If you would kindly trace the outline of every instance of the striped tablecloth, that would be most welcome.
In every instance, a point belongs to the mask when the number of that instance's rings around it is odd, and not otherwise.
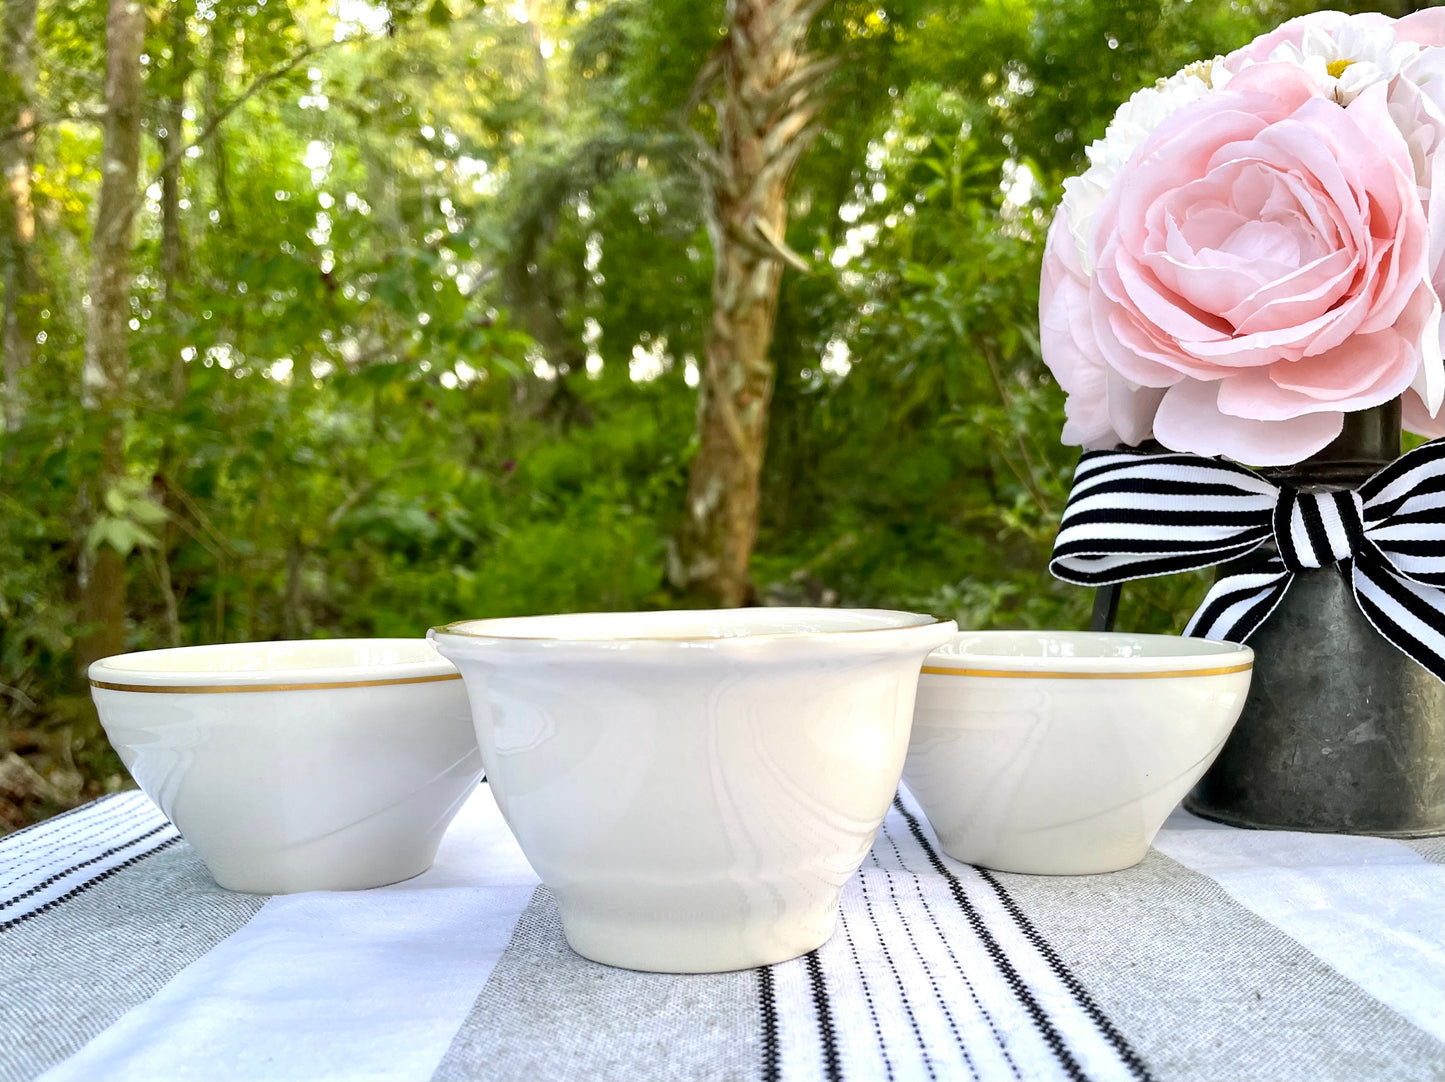
[[[1445,844],[1231,830],[1176,812],[1141,866],[1105,877],[1051,878],[989,873],[947,859],[906,791],[893,808],[864,867],[845,890],[838,933],[817,953],[763,970],[690,977],[630,973],[583,961],[566,948],[554,903],[521,856],[484,784],[457,820],[432,871],[407,883],[371,891],[258,897],[220,890],[170,824],[138,793],[119,794],[0,841],[0,1079],[164,1079],[849,1080],[1445,1079]]]

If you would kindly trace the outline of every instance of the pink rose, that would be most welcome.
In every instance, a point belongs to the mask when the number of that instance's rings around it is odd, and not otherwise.
[[[1235,73],[1254,63],[1285,58],[1304,65],[1346,105],[1371,84],[1384,82],[1391,121],[1409,147],[1417,185],[1430,230],[1430,278],[1435,295],[1445,301],[1445,8],[1434,7],[1394,20],[1377,13],[1347,14],[1326,10],[1293,19],[1224,58],[1224,68]],[[1440,407],[1445,393],[1445,377],[1431,355],[1423,358],[1413,385],[1404,395],[1404,427],[1430,438],[1445,436],[1445,411]],[[1445,326],[1442,322],[1433,337],[1445,354]]]
[[[1406,392],[1422,370],[1421,337],[1438,317],[1438,301],[1429,279],[1429,235],[1408,147],[1390,119],[1384,83],[1369,87],[1343,109],[1300,66],[1262,62],[1244,67],[1226,87],[1183,106],[1161,122],[1124,165],[1091,223],[1086,252],[1093,276],[1085,275],[1067,229],[1054,228],[1046,253],[1041,315],[1045,356],[1065,389],[1090,398],[1070,405],[1071,435],[1097,447],[1115,435],[1136,443],[1154,395],[1160,395],[1151,433],[1168,447],[1264,465],[1293,463],[1321,449],[1340,433],[1345,413],[1378,405]]]

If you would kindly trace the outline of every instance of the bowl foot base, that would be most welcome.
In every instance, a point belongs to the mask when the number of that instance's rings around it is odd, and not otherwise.
[[[582,957],[613,967],[646,972],[693,974],[746,970],[791,960],[819,948],[830,938],[836,925],[836,906],[825,918],[777,923],[762,932],[741,928],[735,923],[692,922],[663,925],[653,922],[593,918],[573,912],[563,914],[563,927],[570,947]]]

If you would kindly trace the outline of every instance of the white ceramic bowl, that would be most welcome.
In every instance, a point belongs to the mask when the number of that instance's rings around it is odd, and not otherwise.
[[[1253,651],[1241,645],[1173,636],[1021,631],[962,633],[929,656],[920,679],[913,734],[904,775],[948,854],[959,860],[999,870],[1051,874],[1088,874],[1122,869],[1142,860],[1165,818],[1217,756],[1242,709],[1250,681]]]
[[[96,662],[88,669],[94,698],[106,733],[138,784],[160,806],[226,889],[261,893],[368,888],[406,879],[429,868],[443,833],[482,772],[465,692],[454,667],[421,638],[299,641],[189,647],[120,655]]]
[[[906,751],[918,675],[925,655],[950,637],[955,625],[913,614],[874,610],[766,609],[568,615],[464,622],[431,632],[440,651],[456,663],[468,686],[489,783],[527,858],[555,895],[569,944],[587,958],[627,968],[671,972],[705,972],[747,968],[792,958],[820,946],[834,931],[840,889],[864,858],[895,791]]]

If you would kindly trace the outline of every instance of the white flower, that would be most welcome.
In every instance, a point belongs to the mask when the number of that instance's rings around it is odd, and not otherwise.
[[[1415,43],[1397,41],[1393,24],[1382,25],[1373,18],[1349,17],[1331,31],[1316,25],[1305,28],[1299,42],[1282,42],[1269,53],[1268,60],[1288,62],[1303,68],[1342,105],[1348,105],[1368,86],[1391,79],[1423,50]]]
[[[1133,153],[1166,118],[1182,107],[1225,85],[1232,74],[1222,66],[1222,57],[1192,63],[1175,74],[1135,93],[1117,110],[1102,139],[1097,140],[1085,150],[1090,166],[1083,174],[1065,181],[1062,205],[1085,274],[1093,274],[1088,252],[1089,233],[1094,216],[1121,170]]]

